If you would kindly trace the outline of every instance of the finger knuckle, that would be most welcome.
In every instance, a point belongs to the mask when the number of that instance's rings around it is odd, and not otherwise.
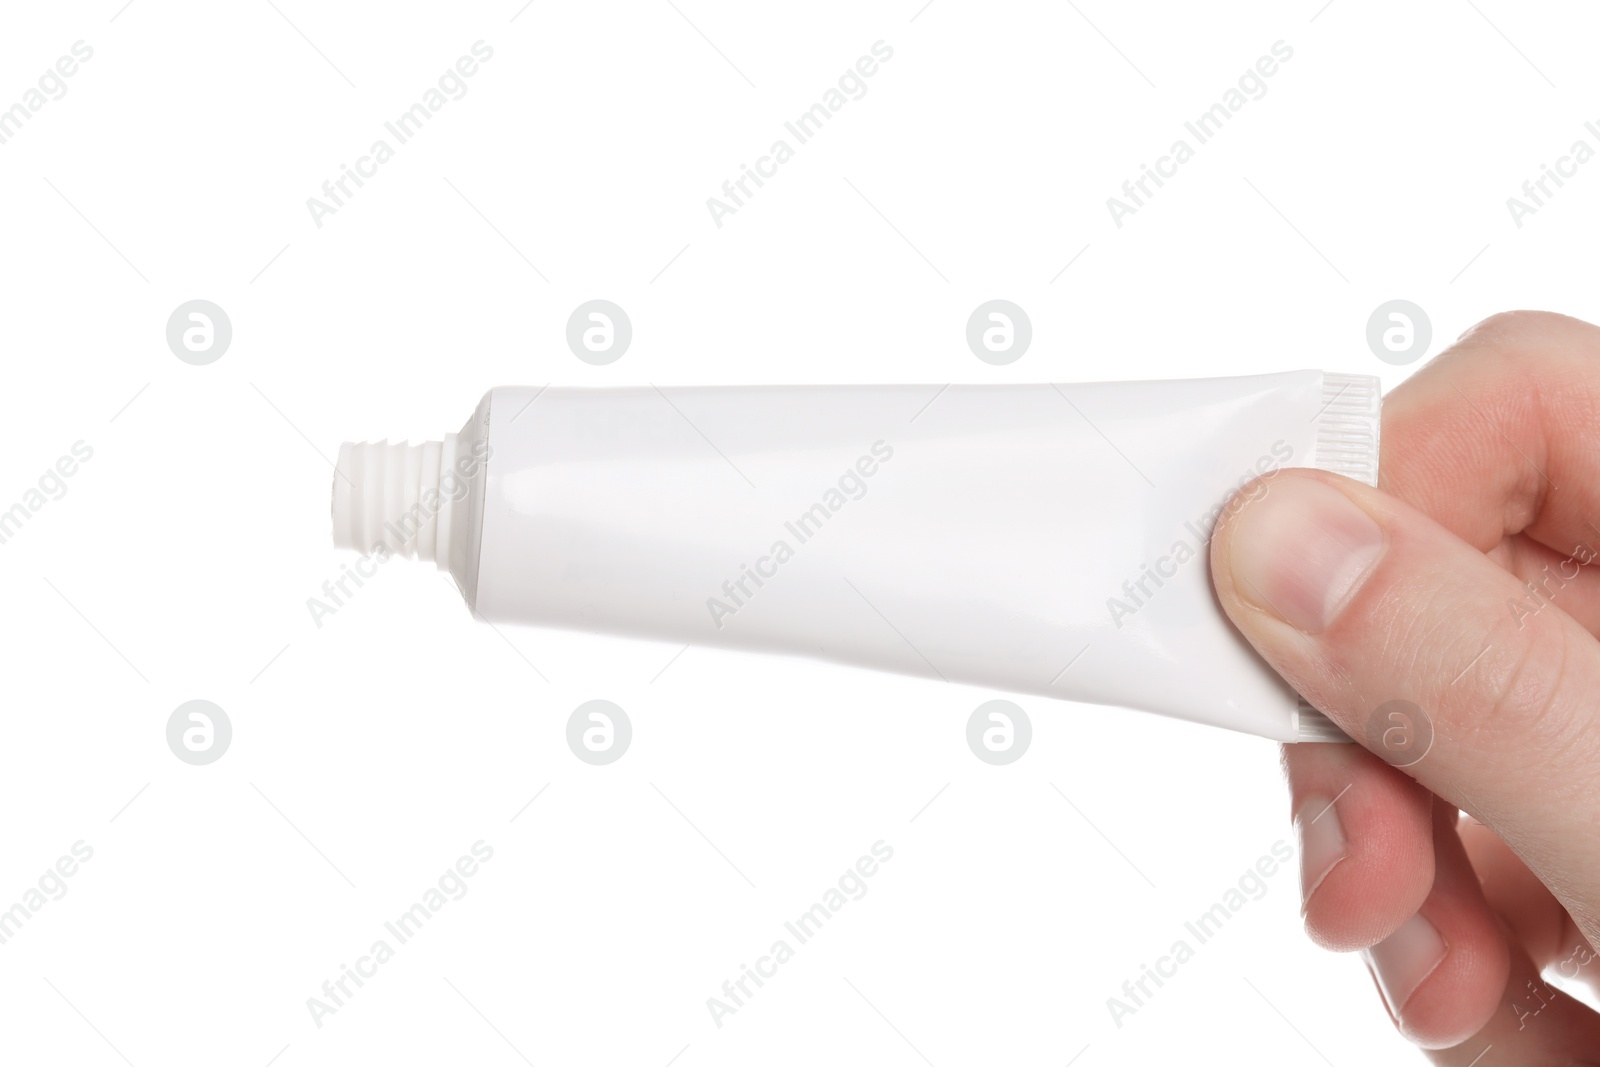
[[[1530,624],[1521,629],[1508,622],[1492,634],[1476,670],[1478,683],[1469,687],[1451,686],[1464,691],[1450,701],[1460,725],[1460,732],[1490,751],[1513,745],[1518,752],[1566,743],[1574,726],[1572,669],[1575,661],[1566,628],[1559,625]]]

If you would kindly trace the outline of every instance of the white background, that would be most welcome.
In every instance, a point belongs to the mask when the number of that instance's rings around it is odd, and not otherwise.
[[[1325,955],[1302,936],[1292,866],[1119,1030],[1105,1003],[1291,830],[1274,748],[1265,742],[1127,712],[1028,699],[1034,746],[1011,767],[985,766],[965,746],[966,717],[993,693],[809,662],[481,625],[432,567],[394,561],[319,629],[305,603],[352,558],[329,547],[329,460],[342,440],[438,439],[494,384],[1064,381],[1223,375],[1316,366],[1405,377],[1367,351],[1366,317],[1392,297],[1425,307],[1439,347],[1491,311],[1529,306],[1600,318],[1592,261],[1600,161],[1517,228],[1504,202],[1600,118],[1592,7],[1481,1],[1183,4],[904,2],[347,3],[102,0],[75,5],[6,5],[0,27],[0,108],[12,105],[79,39],[94,56],[0,151],[5,387],[0,393],[0,509],[12,506],[80,439],[94,455],[0,552],[6,678],[0,908],[13,904],[79,839],[95,854],[0,952],[1,1054],[7,1062],[97,1064],[569,1063],[667,1065],[844,1062],[880,1064],[1410,1063],[1358,958]],[[828,927],[720,1029],[705,1004],[880,838],[895,855]],[[319,229],[305,203],[481,38],[495,54],[426,128]],[[704,204],[881,39],[895,54],[811,143],[719,230]],[[1294,56],[1144,209],[1115,227],[1104,203],[1281,39]],[[305,1005],[480,838],[495,858],[320,1029]],[[1033,348],[1005,368],[977,361],[962,336],[971,309],[995,296],[1019,302],[1033,319]],[[217,301],[233,320],[233,346],[209,367],[180,363],[164,342],[168,314],[195,297]],[[602,696],[628,709],[636,736],[620,762],[581,764],[562,736],[573,707]],[[594,368],[566,350],[567,315],[596,296],[628,309],[635,341],[618,363]],[[233,746],[215,765],[186,766],[165,745],[167,716],[195,697],[217,702],[233,720]]]

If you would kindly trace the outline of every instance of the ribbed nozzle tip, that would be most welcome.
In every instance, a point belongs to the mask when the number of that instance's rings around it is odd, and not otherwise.
[[[333,540],[336,547],[354,549],[363,553],[381,552],[434,561],[443,569],[448,567],[451,496],[440,491],[441,475],[454,461],[456,435],[450,434],[443,440],[414,445],[386,442],[342,443],[333,480],[332,505]]]
[[[1299,702],[1296,718],[1296,742],[1345,743],[1353,743],[1353,739],[1322,713],[1302,698]]]

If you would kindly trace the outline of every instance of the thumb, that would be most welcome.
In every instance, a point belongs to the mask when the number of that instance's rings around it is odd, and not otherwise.
[[[1600,945],[1600,845],[1593,831],[1600,823],[1600,746],[1593,701],[1600,688],[1600,649],[1592,635],[1555,606],[1532,596],[1518,579],[1419,511],[1375,489],[1323,471],[1283,470],[1253,487],[1245,505],[1220,523],[1210,547],[1214,581],[1223,609],[1269,664],[1349,735],[1496,831],[1567,907],[1591,944]]]

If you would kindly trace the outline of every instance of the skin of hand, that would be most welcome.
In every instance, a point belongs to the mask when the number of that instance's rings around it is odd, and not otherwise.
[[[1569,317],[1514,311],[1478,324],[1384,400],[1379,488],[1311,469],[1281,470],[1248,489],[1254,498],[1219,523],[1211,545],[1212,579],[1227,615],[1273,668],[1360,744],[1296,743],[1283,751],[1300,849],[1304,919],[1310,937],[1329,950],[1362,952],[1395,1026],[1436,1064],[1466,1066],[1600,1063],[1600,1015],[1541,979],[1541,972],[1600,983],[1600,740],[1600,328]],[[1402,724],[1412,745],[1403,761],[1387,750],[1385,726]]]

